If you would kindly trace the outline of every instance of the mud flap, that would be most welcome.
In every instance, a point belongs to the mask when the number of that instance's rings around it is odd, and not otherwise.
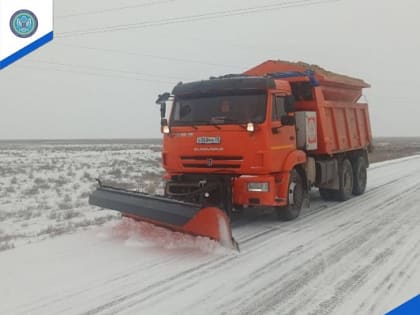
[[[89,204],[121,212],[123,216],[129,217],[140,221],[144,221],[176,231],[194,235],[207,237],[216,240],[226,247],[239,250],[238,244],[233,238],[229,218],[223,210],[215,207],[206,207],[204,208],[199,205],[147,194],[138,192],[129,191],[107,186],[101,186],[89,196]]]

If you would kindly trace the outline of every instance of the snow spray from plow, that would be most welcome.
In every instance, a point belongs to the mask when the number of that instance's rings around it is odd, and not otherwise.
[[[164,227],[175,231],[198,236],[208,237],[217,241],[226,247],[239,250],[239,246],[233,238],[229,218],[223,210],[215,207],[203,207],[198,204],[190,203],[147,194],[103,185],[100,183],[98,188],[89,196],[89,204],[121,212],[123,216],[131,218],[135,220],[148,222],[158,226]]]

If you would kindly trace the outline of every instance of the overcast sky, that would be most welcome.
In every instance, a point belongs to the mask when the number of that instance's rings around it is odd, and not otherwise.
[[[112,0],[55,0],[55,38],[53,42],[0,72],[0,139],[119,138],[141,138],[160,137],[159,111],[154,102],[158,93],[170,91],[177,82],[208,78],[213,75],[242,72],[268,59],[300,60],[319,65],[330,70],[362,78],[373,86],[364,92],[369,102],[374,136],[420,136],[420,34],[420,1],[362,0],[320,1],[290,0],[285,1],[229,0],[198,1],[194,0]],[[250,14],[230,15],[240,9],[283,3],[303,4],[292,8],[269,7],[264,11]],[[228,16],[204,20],[213,12],[225,12]],[[182,24],[173,18],[202,15],[200,18],[182,19]],[[155,25],[150,25],[149,21],[162,21]],[[111,27],[122,25],[117,30]]]

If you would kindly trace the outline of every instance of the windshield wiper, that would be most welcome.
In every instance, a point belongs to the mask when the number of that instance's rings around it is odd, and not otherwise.
[[[198,129],[198,127],[196,126],[202,125],[206,125],[213,126],[218,129],[220,130],[221,128],[220,126],[209,121],[205,120],[195,120],[197,121],[186,122],[182,122],[182,124],[175,124],[178,126],[189,126],[195,128],[193,129]]]
[[[203,120],[201,121],[194,121],[194,123],[196,123],[204,125],[208,125],[213,126],[218,129],[220,130],[222,128],[217,124],[210,122],[212,121]]]
[[[240,124],[241,122],[239,120],[227,117],[220,119],[224,121],[223,122],[237,123]]]

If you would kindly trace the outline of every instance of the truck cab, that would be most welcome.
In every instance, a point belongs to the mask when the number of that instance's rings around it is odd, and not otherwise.
[[[290,175],[293,168],[306,162],[306,152],[297,149],[297,140],[295,110],[295,100],[289,82],[267,76],[229,76],[207,80],[177,85],[172,92],[173,97],[169,120],[163,119],[162,130],[164,134],[162,160],[169,180],[165,190],[166,196],[199,203],[207,202],[230,211],[247,207],[263,207],[280,208],[288,205]],[[303,171],[298,184],[293,185],[300,191],[296,204],[300,211],[307,186]]]

